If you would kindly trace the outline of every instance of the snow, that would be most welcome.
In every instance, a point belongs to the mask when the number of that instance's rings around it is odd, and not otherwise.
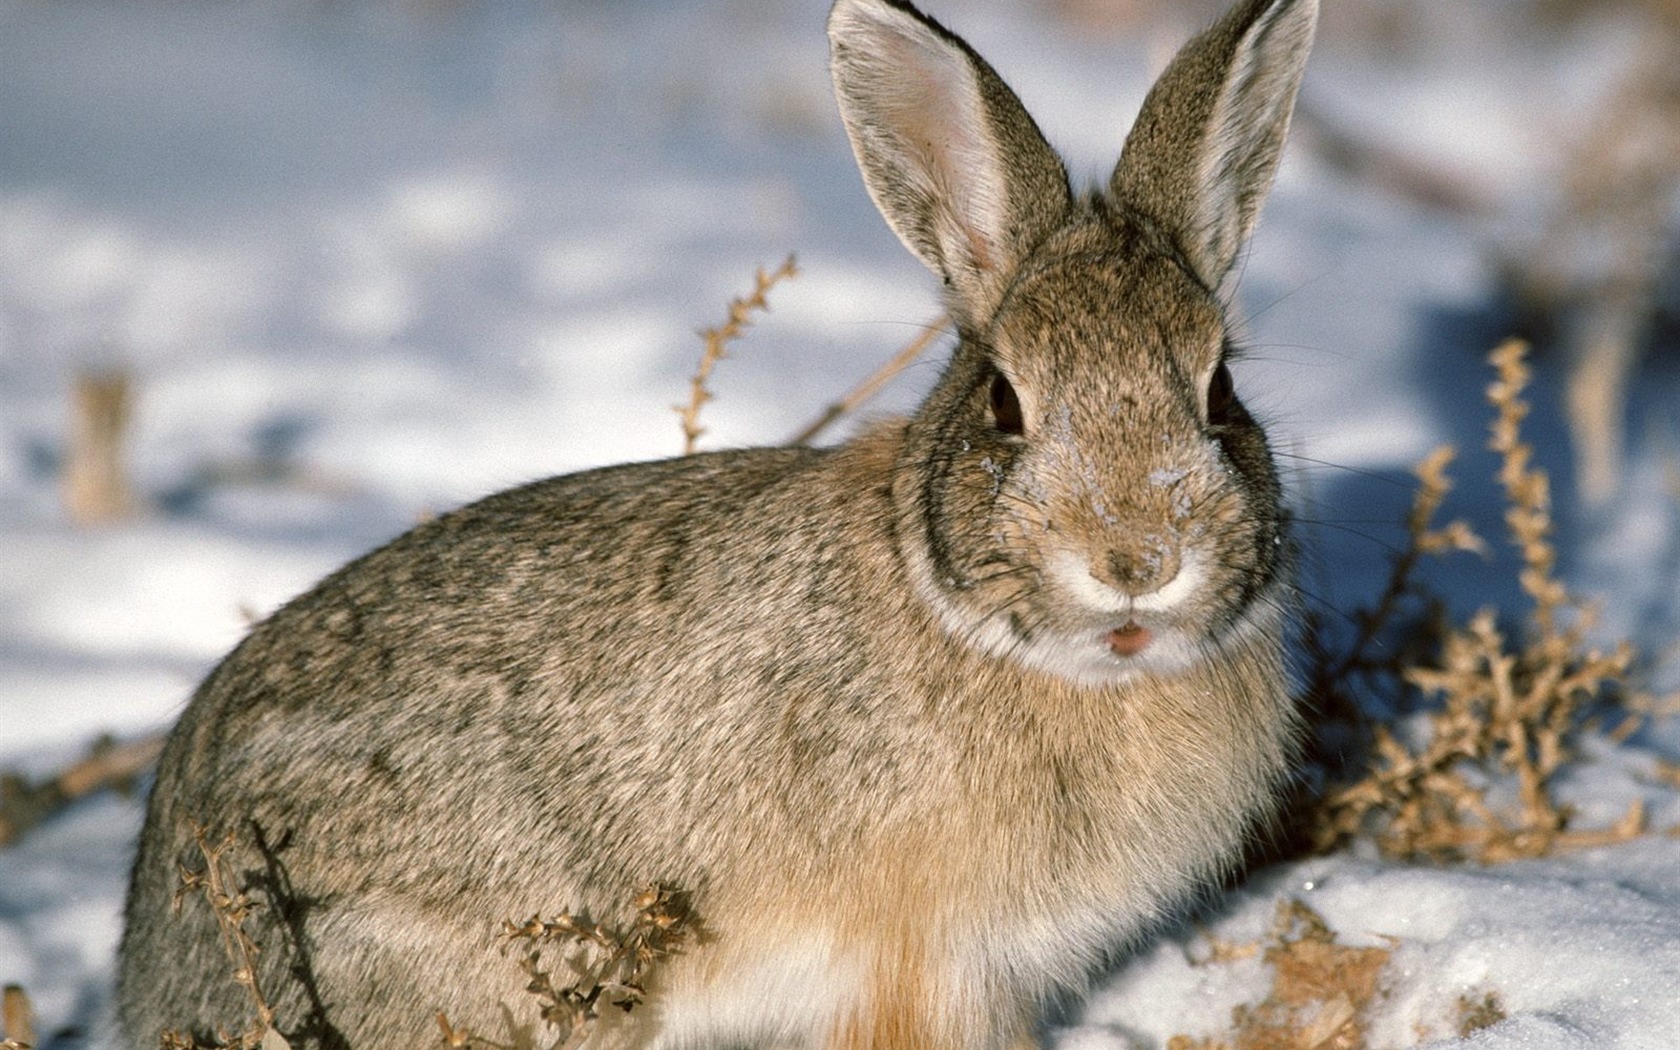
[[[165,724],[248,621],[424,515],[535,476],[679,451],[675,416],[699,343],[753,271],[797,251],[802,270],[716,374],[706,447],[782,441],[938,314],[934,281],[895,241],[866,198],[828,95],[822,3],[754,0],[311,4],[0,0],[0,680],[0,768],[40,775],[63,765],[103,731],[128,737]],[[1431,213],[1346,179],[1298,151],[1288,155],[1241,277],[1249,349],[1237,385],[1272,429],[1302,513],[1309,594],[1343,608],[1373,590],[1410,493],[1404,469],[1441,440],[1465,450],[1453,509],[1497,536],[1499,506],[1483,444],[1483,352],[1506,333],[1487,247],[1502,226]],[[1657,833],[1627,845],[1488,869],[1422,869],[1345,854],[1263,871],[1203,916],[1212,934],[1234,943],[1263,934],[1279,898],[1303,898],[1348,942],[1394,944],[1391,984],[1373,1019],[1373,1045],[1497,1048],[1674,1047],[1680,1031],[1680,840]],[[1588,113],[1614,26],[1573,50],[1555,41],[1538,48],[1467,13],[1440,24],[1444,47],[1404,62],[1326,45],[1309,68],[1304,100],[1451,167],[1520,216],[1548,196],[1556,113]],[[108,795],[72,808],[0,856],[0,981],[26,984],[55,1047],[95,1025],[106,1000],[138,801]],[[1680,522],[1672,464],[1680,374],[1651,362],[1629,412],[1632,459],[1624,497],[1605,512],[1563,512],[1564,571],[1579,590],[1609,594],[1601,629],[1661,656],[1680,625]],[[1100,175],[1164,54],[1160,39],[1078,34],[1031,4],[928,2],[1014,83],[1077,174]],[[1160,1048],[1172,1034],[1213,1035],[1266,985],[1258,962],[1192,966],[1196,931],[1183,928],[1122,963],[1047,1035],[1062,1050]],[[79,368],[127,367],[138,385],[131,468],[152,507],[137,521],[98,530],[71,527],[56,503],[69,378]],[[1680,824],[1680,797],[1654,777],[1656,758],[1680,756],[1680,733],[1665,726],[1594,754],[1566,788],[1586,817],[1607,824],[1640,797],[1658,829]],[[1569,507],[1568,458],[1556,401],[1560,362],[1543,360],[1531,432]],[[1508,568],[1459,560],[1445,582],[1463,608],[1509,599]],[[1478,988],[1497,989],[1511,1018],[1468,1038],[1451,1038],[1451,1002]],[[309,485],[211,482],[217,469],[249,462],[304,470]],[[906,407],[938,371],[922,362],[870,412]]]
[[[1420,1032],[1435,1033],[1428,1045],[1525,1050],[1558,1047],[1672,1047],[1676,988],[1680,986],[1680,915],[1672,906],[1680,887],[1672,841],[1648,840],[1563,860],[1524,861],[1487,869],[1412,868],[1340,856],[1310,861],[1262,875],[1236,894],[1209,933],[1233,944],[1263,940],[1278,898],[1298,899],[1320,914],[1348,945],[1393,947],[1384,1001],[1369,1032],[1370,1046],[1418,1046]],[[1262,997],[1266,983],[1259,957],[1226,964],[1193,961],[1184,944],[1165,941],[1092,995],[1080,1023],[1058,1041],[1059,1050],[1106,1046],[1095,1033],[1126,1031],[1133,1039],[1218,1033],[1233,1007]],[[1451,1040],[1455,999],[1496,989],[1512,1018],[1465,1040]]]

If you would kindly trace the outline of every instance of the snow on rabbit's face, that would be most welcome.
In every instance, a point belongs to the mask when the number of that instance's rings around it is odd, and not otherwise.
[[[930,590],[949,628],[985,650],[1074,681],[1094,685],[1123,680],[1141,672],[1175,674],[1213,656],[1230,637],[1277,622],[1281,515],[1278,483],[1263,434],[1231,388],[1222,312],[1210,296],[1176,266],[1114,247],[1094,276],[1089,254],[1037,262],[1005,301],[982,346],[965,348],[981,357],[947,440],[939,480],[931,489],[944,512],[930,539]]]

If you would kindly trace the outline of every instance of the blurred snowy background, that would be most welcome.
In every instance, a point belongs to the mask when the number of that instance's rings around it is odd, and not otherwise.
[[[246,625],[339,564],[431,513],[533,477],[681,450],[675,415],[707,327],[762,266],[797,252],[803,274],[772,292],[772,309],[716,373],[703,448],[783,441],[937,315],[936,283],[894,240],[864,194],[828,92],[823,0],[264,0],[0,0],[0,769],[38,778],[64,766],[104,732],[127,738],[161,728]],[[1497,537],[1500,509],[1485,443],[1485,352],[1508,333],[1535,337],[1540,375],[1529,432],[1554,480],[1565,578],[1604,597],[1601,635],[1633,638],[1655,661],[1655,686],[1673,688],[1680,609],[1680,239],[1680,5],[1670,0],[1330,0],[1303,92],[1301,118],[1238,291],[1251,353],[1237,372],[1243,396],[1270,423],[1302,512],[1309,600],[1344,609],[1373,593],[1411,493],[1405,469],[1443,440],[1464,449],[1452,510]],[[1461,992],[1496,987],[1511,1017],[1461,1042],[1476,1047],[1680,1046],[1680,843],[1659,833],[1629,846],[1484,870],[1432,872],[1346,855],[1265,872],[1216,912],[1222,937],[1256,936],[1278,896],[1306,896],[1345,938],[1401,945],[1372,1047],[1452,1038],[1448,1007]],[[1219,5],[1206,0],[926,0],[1013,84],[1080,179],[1106,175],[1149,80]],[[0,855],[0,980],[28,986],[49,1046],[79,1045],[104,1004],[138,802],[106,795],[61,814]],[[1120,970],[1048,1037],[1080,1049],[1161,1048],[1171,1033],[1213,1034],[1263,981],[1256,961],[1219,971],[1186,963],[1183,935]],[[1659,830],[1680,823],[1680,796],[1656,777],[1659,760],[1680,758],[1680,733],[1667,725],[1594,758],[1571,785],[1585,817],[1609,820],[1643,797]],[[1509,563],[1457,560],[1444,584],[1461,607],[1514,602]],[[120,446],[118,485],[81,462],[102,402]],[[937,371],[937,349],[869,411],[907,407]]]

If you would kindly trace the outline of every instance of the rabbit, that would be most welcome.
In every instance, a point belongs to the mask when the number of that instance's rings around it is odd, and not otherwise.
[[[492,1046],[539,1046],[554,1040],[498,934],[502,920],[560,913],[620,922],[638,885],[679,893],[695,935],[650,970],[644,1003],[589,1027],[587,1047],[807,1047],[831,1050],[1000,1050],[1032,1046],[1043,1013],[1228,872],[1271,815],[1295,762],[1299,726],[1284,654],[1292,604],[1286,512],[1266,436],[1232,387],[1228,309],[1236,266],[1273,178],[1316,22],[1316,0],[1244,0],[1184,47],[1149,93],[1107,184],[1080,194],[1014,93],[965,42],[903,0],[837,0],[827,21],[838,106],[870,196],[903,243],[941,279],[958,341],[936,385],[910,416],[875,421],[837,447],[731,450],[588,471],[511,489],[430,521],[341,569],[255,627],[194,693],[160,760],[137,853],[120,952],[118,1011],[129,1044],[155,1047],[161,1031],[240,1031],[254,1009],[202,901],[170,914],[182,867],[200,868],[193,827],[232,837],[228,863],[258,907],[245,924],[260,951],[253,974],[290,1046],[394,1050],[438,1042],[437,1015]]]

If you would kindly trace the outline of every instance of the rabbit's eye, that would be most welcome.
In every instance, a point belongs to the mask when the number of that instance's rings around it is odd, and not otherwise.
[[[1209,421],[1215,423],[1223,421],[1235,404],[1234,382],[1227,366],[1222,361],[1216,368],[1209,382],[1207,393],[1207,414]]]
[[[990,389],[990,405],[997,430],[1008,435],[1019,436],[1023,434],[1024,426],[1021,406],[1017,395],[1013,387],[1001,372],[995,372]]]

